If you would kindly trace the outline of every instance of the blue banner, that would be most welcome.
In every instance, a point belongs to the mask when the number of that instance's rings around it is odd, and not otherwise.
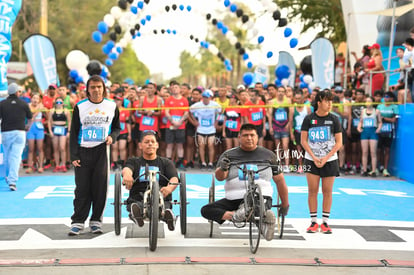
[[[289,67],[290,74],[288,78],[289,83],[287,84],[292,87],[295,87],[296,67],[295,62],[291,54],[287,52],[283,51],[282,51],[280,52],[279,53],[279,58],[278,65],[275,67],[279,67],[280,65],[284,65],[288,67]]]
[[[335,52],[334,48],[332,44],[328,39],[322,38],[317,38],[310,45],[312,53],[312,64],[313,78],[313,82],[322,89],[331,88],[334,84],[334,79],[335,57]]]
[[[57,72],[56,58],[54,45],[50,38],[40,34],[34,34],[25,39],[23,43],[24,48],[29,61],[33,70],[36,81],[41,90],[45,91],[50,84],[54,84],[59,85],[59,78]]]
[[[21,8],[22,0],[0,0],[0,96],[6,96],[8,84],[7,79],[7,64],[10,58],[12,52],[11,39],[11,30],[17,16]]]

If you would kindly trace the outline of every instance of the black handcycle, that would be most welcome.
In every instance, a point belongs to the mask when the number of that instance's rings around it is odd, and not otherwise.
[[[138,177],[135,181],[144,175],[148,182],[147,189],[144,193],[143,208],[143,215],[144,219],[149,221],[149,247],[151,251],[155,251],[157,247],[158,233],[158,223],[161,216],[165,209],[164,200],[160,190],[159,182],[156,176],[166,177],[158,171],[150,170],[147,165],[143,174]],[[122,199],[122,190],[121,173],[117,171],[115,175],[114,194],[114,218],[115,234],[119,235],[121,231],[122,205],[126,205],[128,203]],[[180,209],[180,226],[181,234],[185,235],[187,228],[187,206],[186,183],[186,178],[185,173],[180,173],[179,178],[179,193],[180,201],[174,200],[170,203],[174,205],[179,205]]]
[[[233,222],[236,227],[240,228],[249,224],[249,237],[250,251],[255,254],[259,246],[265,215],[265,211],[264,200],[260,186],[255,181],[255,177],[258,173],[274,166],[267,161],[243,161],[241,162],[234,162],[229,165],[231,166],[236,166],[242,174],[242,179],[245,182],[246,192],[244,196],[243,203],[245,210],[245,222],[239,223]],[[280,197],[277,193],[277,204],[271,206],[277,208],[276,225],[276,233],[280,239],[283,237],[284,224],[285,220],[285,216],[281,214],[281,208],[282,206]],[[211,187],[209,189],[209,203],[213,203],[215,200],[215,181],[213,176]],[[213,221],[209,221],[210,225],[210,237],[213,237]],[[257,165],[264,166],[263,168],[257,169]]]

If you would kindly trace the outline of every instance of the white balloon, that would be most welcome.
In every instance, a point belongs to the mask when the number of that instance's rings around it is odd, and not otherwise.
[[[272,11],[276,11],[277,9],[277,4],[273,2],[272,1],[269,5],[269,9]]]
[[[86,83],[89,78],[89,75],[86,69],[86,66],[78,70],[78,75],[79,75],[84,79],[82,80]]]
[[[235,45],[237,42],[237,37],[234,36],[234,37],[229,38],[229,41],[231,45]]]
[[[84,67],[89,63],[89,57],[83,52],[79,50],[71,50],[67,55],[65,60],[66,62],[66,64],[69,70],[79,70]],[[86,60],[86,65],[85,63]]]
[[[286,78],[285,78],[281,80],[281,84],[284,86],[288,86],[289,84],[289,80]]]
[[[309,83],[309,86],[308,86],[310,90],[312,90],[316,87],[316,83],[314,82]]]
[[[253,21],[249,21],[245,24],[247,28],[248,29],[252,29],[254,26],[254,22]]]
[[[255,37],[259,34],[259,30],[255,28],[252,30],[252,36]]]
[[[124,38],[121,38],[119,42],[120,46],[123,48],[125,48],[126,47],[128,43],[127,42]]]
[[[115,6],[111,8],[110,12],[113,16],[115,19],[119,19],[120,18],[122,14],[122,10],[117,6]]]
[[[212,45],[209,46],[209,50],[213,55],[217,55],[219,51],[217,47],[216,46],[212,44]]]
[[[106,14],[103,19],[103,21],[109,26],[107,27],[111,27],[113,26],[115,22],[115,17],[114,19],[113,15],[109,14]]]
[[[303,81],[308,84],[310,84],[313,80],[313,79],[311,75],[308,74],[303,77]]]

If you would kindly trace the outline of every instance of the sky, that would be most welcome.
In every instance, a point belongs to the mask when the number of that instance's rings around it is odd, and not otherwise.
[[[149,69],[151,74],[162,74],[164,79],[172,78],[180,75],[179,60],[180,53],[185,50],[197,57],[198,52],[207,50],[188,38],[191,34],[204,41],[212,24],[206,20],[206,13],[212,14],[212,18],[222,19],[225,15],[230,14],[241,28],[247,29],[247,24],[242,24],[240,19],[225,6],[223,0],[182,0],[178,1],[164,0],[152,0],[133,18],[138,22],[147,15],[151,15],[151,20],[141,27],[141,36],[133,40],[133,45],[138,57]],[[306,33],[300,34],[301,22],[288,22],[287,27],[291,28],[293,32],[290,38],[285,38],[283,34],[285,27],[277,27],[277,21],[273,20],[271,13],[266,13],[263,4],[260,0],[243,0],[243,4],[249,7],[250,11],[256,15],[253,29],[258,30],[258,35],[253,36],[253,31],[248,31],[248,37],[252,38],[252,43],[257,44],[257,36],[261,36],[265,38],[259,50],[248,52],[253,65],[263,64],[268,65],[276,65],[278,61],[278,51],[286,51],[291,53],[298,65],[305,56],[310,54],[310,50],[298,50],[298,48],[309,45],[315,37],[317,31],[313,30]],[[191,11],[174,11],[166,12],[165,6],[173,4],[191,6]],[[167,29],[176,30],[177,34],[153,34],[154,29]],[[293,37],[297,38],[299,42],[297,47],[293,49],[289,47],[289,40]],[[267,58],[266,54],[269,50],[273,52],[273,58]],[[281,9],[282,17],[286,17],[287,11]],[[237,1],[230,1],[237,5]],[[133,20],[129,24],[135,25]]]

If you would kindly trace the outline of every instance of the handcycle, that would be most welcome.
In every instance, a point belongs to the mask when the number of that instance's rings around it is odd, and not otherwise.
[[[249,239],[250,251],[255,254],[259,246],[261,234],[262,233],[265,213],[264,200],[260,186],[255,181],[255,177],[260,172],[275,166],[266,161],[240,161],[231,163],[229,167],[234,166],[238,168],[239,172],[239,178],[245,181],[246,192],[244,196],[243,202],[245,209],[245,221],[240,224],[233,222],[237,228],[241,228],[249,224]],[[282,206],[280,197],[277,193],[277,204],[271,206],[277,208],[276,225],[276,233],[279,238],[282,239],[284,230],[285,216],[281,212],[281,208]],[[209,203],[213,203],[215,200],[215,180],[213,175],[211,187],[209,189]],[[213,235],[214,221],[210,221],[210,239]],[[265,167],[257,169],[257,165]]]
[[[165,178],[165,176],[158,171],[149,169],[148,165],[146,165],[144,173],[138,176],[133,182],[137,181],[140,177],[144,176],[148,181],[147,189],[144,193],[143,208],[143,215],[144,219],[149,221],[149,247],[151,251],[155,251],[157,247],[158,233],[158,223],[161,215],[165,209],[164,199],[160,191],[159,180],[158,182],[157,175]],[[114,194],[114,220],[115,234],[120,236],[121,229],[122,205],[127,205],[127,202],[122,200],[122,189],[121,174],[118,170],[115,175]],[[182,236],[186,234],[187,226],[187,206],[186,183],[186,178],[185,173],[181,172],[179,175],[179,193],[180,201],[174,200],[170,203],[174,205],[179,205],[180,209],[180,228]]]

